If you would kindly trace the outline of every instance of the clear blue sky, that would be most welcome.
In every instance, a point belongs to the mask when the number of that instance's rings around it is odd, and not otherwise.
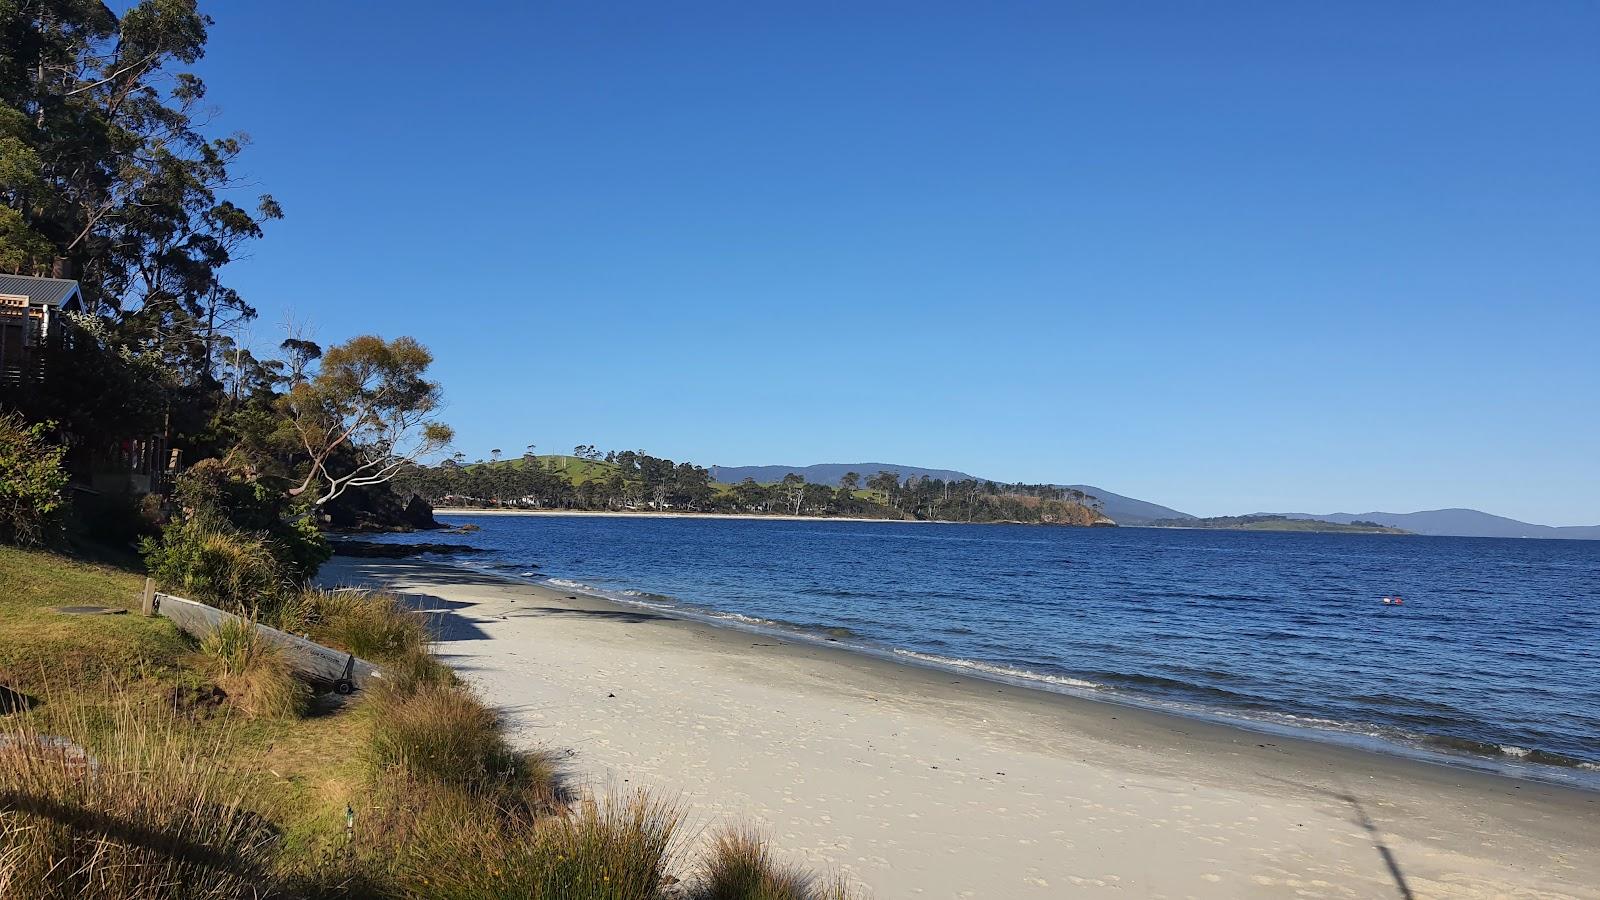
[[[724,465],[878,460],[953,468],[1005,480],[1087,482],[1203,515],[1269,510],[1393,512],[1460,504],[1548,524],[1600,523],[1600,4],[1584,3],[776,3],[352,4],[209,4],[218,21],[202,72],[221,111],[214,127],[250,131],[256,143],[240,167],[289,213],[235,270],[235,283],[263,312],[254,340],[275,344],[286,310],[311,321],[324,344],[363,332],[416,335],[434,350],[461,451],[567,450],[578,441]]]

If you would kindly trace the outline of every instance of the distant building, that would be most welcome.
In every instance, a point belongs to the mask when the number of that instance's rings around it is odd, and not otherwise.
[[[62,313],[79,309],[83,303],[78,283],[74,280],[0,274],[0,387],[23,388],[42,380],[44,372],[44,350],[61,340],[65,329]]]

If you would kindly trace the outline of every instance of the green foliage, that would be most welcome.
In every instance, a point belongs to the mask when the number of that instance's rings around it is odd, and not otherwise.
[[[142,544],[149,573],[164,587],[188,598],[275,622],[283,605],[294,601],[300,587],[332,553],[328,543],[305,517],[294,518],[287,496],[261,481],[241,477],[213,459],[196,464],[180,478],[175,496],[184,514],[164,528],[159,540],[149,539]]]
[[[296,584],[306,583],[332,554],[331,548],[314,523],[280,488],[258,478],[249,478],[216,460],[201,460],[179,477],[175,498],[189,520],[199,522],[212,529],[255,534],[267,545],[288,580]]]
[[[373,335],[361,335],[325,351],[315,377],[295,382],[281,402],[282,408],[309,460],[306,476],[292,494],[305,496],[317,507],[337,498],[349,488],[385,483],[414,462],[445,447],[453,437],[450,429],[432,416],[443,402],[439,385],[424,378],[432,359],[431,353],[413,338],[403,336],[389,341]]]
[[[248,715],[254,718],[292,718],[303,713],[310,698],[309,688],[297,679],[288,666],[282,648],[271,640],[252,622],[237,619],[222,623],[201,641],[201,650],[209,660],[212,674],[221,690]]]
[[[159,533],[160,498],[155,495],[137,496],[114,493],[83,493],[73,498],[71,519],[74,534],[106,548],[125,549]]]
[[[1043,484],[1001,484],[973,479],[954,481],[921,477],[902,480],[900,473],[883,471],[866,478],[864,492],[860,473],[847,473],[846,483],[837,488],[808,481],[792,472],[775,484],[760,484],[748,478],[737,484],[715,483],[706,468],[634,451],[612,452],[602,461],[584,444],[585,456],[525,456],[519,459],[465,464],[454,460],[408,472],[401,478],[401,486],[439,506],[505,506],[572,509],[665,511],[857,517],[966,522],[1013,522],[1086,526],[1109,523],[1098,511],[1099,499],[1075,489]]]
[[[198,518],[168,524],[159,540],[146,540],[143,545],[146,564],[152,577],[167,590],[187,598],[251,616],[272,614],[292,585],[264,537],[217,528]]]
[[[65,450],[48,441],[51,423],[25,424],[17,414],[0,415],[0,542],[29,546],[41,543],[54,536],[59,529],[64,502],[62,491],[68,481],[61,465]]]

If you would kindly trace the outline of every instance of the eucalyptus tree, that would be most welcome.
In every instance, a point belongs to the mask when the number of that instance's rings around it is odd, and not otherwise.
[[[334,499],[350,488],[385,483],[414,463],[447,447],[453,432],[434,416],[443,402],[439,385],[424,378],[432,355],[416,340],[405,336],[390,341],[367,334],[328,349],[315,376],[292,387],[282,399],[282,410],[304,454],[306,471],[300,484],[288,492],[293,496],[307,495],[316,506]]]

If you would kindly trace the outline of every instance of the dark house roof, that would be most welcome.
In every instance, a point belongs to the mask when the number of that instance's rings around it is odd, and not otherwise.
[[[78,282],[68,279],[46,278],[16,275],[0,274],[0,295],[19,295],[27,297],[30,303],[54,307],[71,307],[75,301],[81,303],[81,295]]]

